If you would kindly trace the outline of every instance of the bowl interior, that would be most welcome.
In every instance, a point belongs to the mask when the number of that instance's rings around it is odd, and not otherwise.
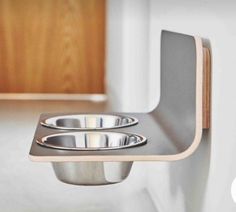
[[[117,115],[99,114],[80,114],[78,115],[73,115],[57,116],[43,120],[41,123],[43,126],[60,129],[78,129],[82,130],[86,129],[87,130],[106,129],[124,127],[136,124],[139,121],[135,118],[126,116]]]
[[[123,133],[109,132],[98,132],[81,132],[67,133],[63,133],[46,136],[36,140],[38,144],[48,147],[61,149],[78,150],[100,150],[115,149],[126,148],[139,145],[146,143],[146,138],[140,135],[134,134]]]

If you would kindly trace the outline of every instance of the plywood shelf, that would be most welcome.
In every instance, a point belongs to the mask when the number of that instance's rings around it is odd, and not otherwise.
[[[209,50],[203,47],[201,38],[171,32],[163,31],[161,41],[161,96],[159,105],[154,110],[147,114],[137,113],[129,113],[128,116],[136,117],[140,122],[136,125],[124,128],[109,130],[111,131],[132,133],[136,133],[145,136],[148,140],[146,145],[130,148],[118,150],[96,151],[68,151],[42,147],[36,143],[36,138],[52,134],[58,133],[58,130],[47,128],[40,125],[40,121],[43,119],[63,114],[42,114],[39,121],[33,141],[30,153],[30,159],[34,161],[59,161],[57,162],[66,161],[174,161],[183,159],[191,155],[196,149],[201,141],[202,134],[202,130],[210,127],[210,55]]]

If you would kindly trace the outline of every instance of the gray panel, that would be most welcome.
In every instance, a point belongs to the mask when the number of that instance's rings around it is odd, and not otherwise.
[[[167,32],[169,31],[163,31],[161,41],[161,97],[159,106],[151,113],[161,125],[163,130],[167,133],[172,141],[177,145],[186,148],[192,143],[195,135],[196,113],[196,54],[195,41],[193,37],[177,33]]]

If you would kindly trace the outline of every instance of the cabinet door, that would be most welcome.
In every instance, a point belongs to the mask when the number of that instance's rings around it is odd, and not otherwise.
[[[105,0],[12,0],[0,0],[0,92],[9,93],[104,93],[104,68],[105,46]]]

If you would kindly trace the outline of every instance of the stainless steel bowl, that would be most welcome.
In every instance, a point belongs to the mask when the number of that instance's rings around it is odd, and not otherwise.
[[[44,146],[54,148],[66,150],[78,150],[82,151],[97,150],[109,150],[126,148],[135,146],[143,144],[146,142],[146,138],[140,135],[134,134],[125,133],[97,131],[90,131],[88,132],[76,132],[62,133],[54,134],[37,139],[36,140],[37,143]]]
[[[67,130],[94,130],[111,129],[125,127],[133,125],[138,123],[137,119],[132,117],[120,115],[98,114],[79,114],[77,115],[69,115],[57,116],[46,119],[41,122],[41,125],[52,128]]]
[[[57,179],[65,183],[77,185],[104,185],[118,183],[122,181],[129,175],[133,162],[129,162],[51,162]]]
[[[36,140],[37,143],[46,147],[54,148],[58,149],[67,150],[88,151],[93,150],[100,151],[111,150],[134,147],[136,146],[145,144],[147,141],[147,139],[141,135],[125,133],[97,131],[89,131],[85,132],[75,132],[54,134],[37,139]],[[78,185],[103,185],[117,183],[122,181],[128,176],[132,166],[133,161],[123,162],[101,162],[97,161],[93,162],[87,161],[85,162],[52,162],[53,168],[56,175],[59,180],[66,183]]]

